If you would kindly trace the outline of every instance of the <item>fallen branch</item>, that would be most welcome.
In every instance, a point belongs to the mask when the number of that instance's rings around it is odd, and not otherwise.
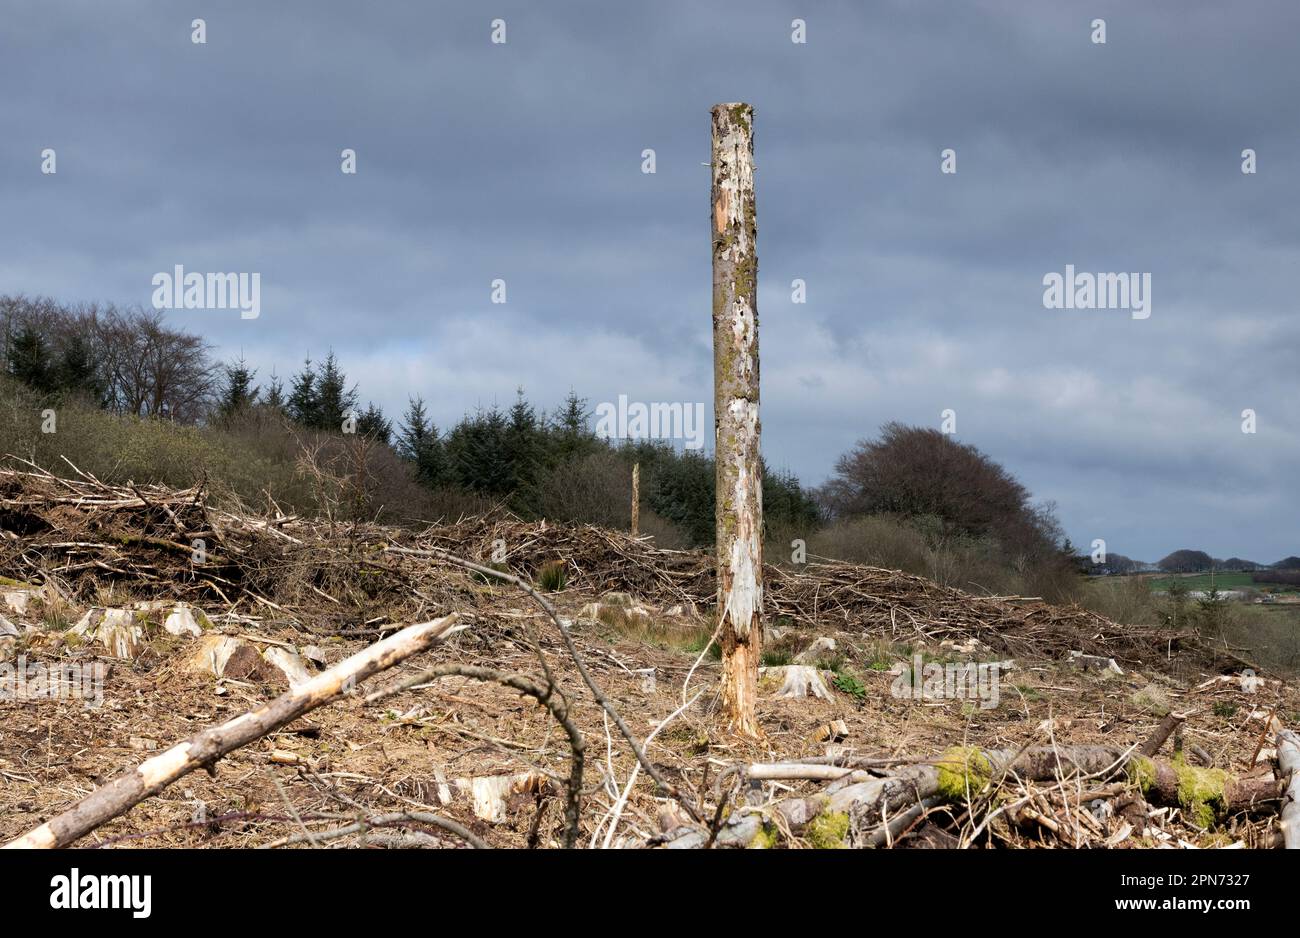
[[[849,777],[854,781],[864,781],[873,777],[867,772],[830,764],[800,763],[754,763],[745,770],[745,777],[752,780],[767,781],[810,780],[833,781]]]
[[[870,847],[889,846],[927,813],[943,803],[943,799],[932,796],[917,803],[902,813],[883,824],[866,839],[866,846]]]
[[[198,768],[212,770],[219,758],[289,723],[300,716],[353,690],[358,683],[431,647],[451,630],[458,618],[454,612],[444,618],[412,626],[365,649],[260,708],[199,733],[102,786],[58,816],[3,846],[7,848],[54,848],[67,846]]]
[[[458,836],[476,849],[490,849],[489,845],[461,824],[438,815],[424,812],[400,812],[365,818],[349,825],[324,831],[291,835],[265,845],[260,849],[269,849],[296,844],[310,839],[314,842],[324,842],[357,833],[363,833],[375,827],[383,827],[413,822],[431,825]],[[437,843],[389,843],[388,846],[437,846]],[[421,833],[416,831],[405,831],[406,835]]]

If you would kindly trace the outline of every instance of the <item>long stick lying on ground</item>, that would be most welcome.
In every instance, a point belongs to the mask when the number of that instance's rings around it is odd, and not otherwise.
[[[312,834],[301,833],[285,837],[273,843],[265,845],[262,849],[268,849],[296,844],[309,840],[324,842],[357,833],[365,833],[373,828],[410,822],[425,823],[450,832],[466,841],[475,849],[490,849],[489,845],[467,828],[452,820],[428,813],[405,811],[362,818],[353,824]],[[439,846],[435,838],[430,838],[433,842],[430,846]],[[421,845],[408,843],[400,846]],[[420,833],[414,830],[406,833]]]
[[[111,781],[47,823],[4,845],[4,848],[54,848],[66,846],[196,769],[214,766],[219,758],[285,725],[300,716],[350,691],[361,681],[431,647],[450,632],[459,617],[454,613],[443,618],[411,626],[370,646],[260,708],[199,733]]]

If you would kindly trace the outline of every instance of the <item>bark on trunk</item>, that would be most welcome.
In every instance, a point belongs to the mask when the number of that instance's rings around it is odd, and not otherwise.
[[[287,724],[303,714],[351,691],[363,680],[431,647],[452,629],[458,617],[453,613],[445,618],[411,626],[359,652],[258,709],[201,732],[100,787],[60,815],[7,844],[3,848],[56,848],[68,845],[199,767],[213,767],[219,758]]]
[[[756,302],[756,229],[753,156],[752,109],[747,103],[719,104],[712,109],[712,227],[716,474],[716,541],[718,572],[718,600],[723,658],[723,705],[732,731],[751,738],[761,735],[755,713],[762,633],[761,501],[758,324]]]

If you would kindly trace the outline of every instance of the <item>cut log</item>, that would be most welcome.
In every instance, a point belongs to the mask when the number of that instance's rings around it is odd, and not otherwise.
[[[817,780],[832,781],[850,777],[855,781],[865,781],[872,777],[868,772],[841,766],[816,763],[756,763],[749,766],[745,774],[748,779],[765,781],[770,780]]]
[[[1281,814],[1281,827],[1285,849],[1300,849],[1300,735],[1293,731],[1283,730],[1278,733],[1276,745],[1277,749],[1279,773],[1285,791]]]
[[[301,686],[286,693],[262,707],[204,731],[129,770],[98,789],[55,818],[3,846],[7,848],[56,848],[68,845],[200,767],[212,767],[221,757],[287,724],[307,712],[350,692],[362,681],[431,647],[452,629],[458,617],[455,613],[440,619],[411,626],[355,654]]]
[[[866,839],[866,847],[877,847],[891,845],[893,840],[901,834],[927,811],[942,804],[942,799],[933,796],[924,799],[882,825]]]

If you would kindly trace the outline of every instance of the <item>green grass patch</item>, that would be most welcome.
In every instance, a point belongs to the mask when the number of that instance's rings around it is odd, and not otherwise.
[[[565,588],[568,574],[567,566],[563,561],[557,560],[543,565],[539,571],[538,578],[538,584],[541,589],[547,592],[559,592]]]
[[[793,657],[788,649],[781,649],[766,650],[762,654],[761,662],[763,667],[780,667],[789,665],[793,662]]]

